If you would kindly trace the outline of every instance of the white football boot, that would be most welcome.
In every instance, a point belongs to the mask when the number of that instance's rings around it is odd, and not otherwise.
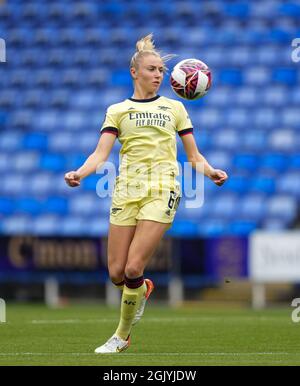
[[[119,353],[125,350],[129,347],[130,343],[130,338],[129,336],[127,340],[124,340],[117,336],[118,335],[113,335],[105,344],[96,348],[95,351],[96,354],[104,354]]]
[[[137,324],[141,318],[144,312],[145,307],[146,303],[152,292],[154,288],[154,286],[153,282],[149,279],[145,279],[145,283],[147,288],[144,296],[141,300],[141,302],[138,309],[137,308],[136,314],[133,320],[132,325],[133,326]]]

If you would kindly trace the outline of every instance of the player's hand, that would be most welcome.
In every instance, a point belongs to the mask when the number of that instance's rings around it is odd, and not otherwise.
[[[218,169],[212,169],[211,173],[210,173],[209,177],[216,185],[221,186],[223,185],[228,178],[227,173],[223,171]]]
[[[72,171],[67,173],[66,173],[64,178],[65,178],[66,183],[71,187],[75,187],[80,186],[80,177],[78,173],[74,171]]]

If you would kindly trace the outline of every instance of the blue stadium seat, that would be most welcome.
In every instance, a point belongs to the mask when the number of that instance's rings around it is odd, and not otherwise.
[[[108,220],[103,220],[103,218],[101,217],[92,218],[88,220],[88,226],[85,230],[85,234],[89,236],[98,237],[100,236],[98,235],[104,235],[108,234],[109,228],[109,224],[108,217],[109,211],[105,216],[104,218]]]
[[[261,130],[249,128],[244,134],[242,141],[242,145],[245,150],[257,152],[262,151],[264,151],[267,147],[268,141],[267,143],[267,138],[266,134],[264,130]]]
[[[275,178],[270,175],[271,176],[263,175],[260,174],[255,177],[249,182],[249,192],[266,193],[272,194],[275,190]]]
[[[267,231],[274,232],[283,231],[288,228],[291,224],[291,221],[289,220],[284,219],[280,218],[267,218],[262,222],[261,227],[261,228]]]
[[[236,208],[239,207],[238,200],[238,199],[235,194],[230,194],[227,193],[223,194],[218,194],[215,198],[214,203],[212,206],[210,216],[220,219],[230,219],[235,217],[236,213]]]
[[[276,182],[276,188],[277,192],[283,194],[296,196],[296,197],[300,198],[300,174],[299,169],[296,171],[290,171],[286,173],[281,176],[279,176]]]
[[[218,151],[214,151],[206,152],[205,157],[208,161],[211,164],[221,169],[228,170],[231,168],[232,164],[231,158],[229,153],[226,151]]]
[[[0,157],[0,171],[1,173],[5,172],[9,169],[11,160],[10,154],[8,153],[3,153],[5,152],[1,150]]]
[[[293,151],[297,145],[297,141],[296,132],[290,129],[277,129],[279,130],[274,130],[270,133],[268,141],[269,146],[270,150],[287,151]]]
[[[255,194],[250,194],[241,199],[239,207],[239,211],[238,216],[240,216],[246,220],[253,220],[259,221],[265,217],[265,214],[266,200],[265,196],[259,193]]]
[[[243,2],[238,2],[236,3],[225,3],[224,8],[224,15],[226,16],[233,17],[244,20],[248,18],[250,14],[250,4]]]
[[[244,128],[249,122],[249,115],[246,109],[242,108],[236,108],[228,110],[225,123],[228,127],[240,128]]]
[[[61,122],[60,117],[56,110],[43,110],[39,112],[39,113],[35,118],[33,122],[33,127],[34,125],[35,130],[46,131],[50,131],[54,130],[59,127],[59,126]]]
[[[46,213],[51,213],[59,215],[63,215],[62,216],[67,214],[69,210],[68,203],[67,199],[63,197],[51,196],[50,195],[43,203],[43,212]]]
[[[11,29],[9,35],[8,33],[7,41],[7,45],[10,47],[28,47],[32,45],[32,42],[34,37],[34,33],[32,29],[28,28],[19,28],[15,29]],[[14,11],[15,13],[15,8]]]
[[[57,190],[57,186],[55,184],[54,179],[52,174],[48,172],[41,172],[39,171],[34,173],[30,180],[30,183],[28,189],[28,193],[33,194],[45,196],[50,195]],[[63,179],[63,175],[59,178]]]
[[[234,95],[234,104],[238,106],[251,107],[255,106],[257,101],[257,92],[255,88],[246,86],[244,87],[236,90],[235,94]],[[227,95],[226,102],[226,106],[227,104],[229,95]],[[232,91],[230,94],[232,95]]]
[[[237,130],[229,129],[223,129],[213,135],[213,144],[219,148],[224,149],[232,150],[234,149],[238,149],[240,142],[240,135]]]
[[[15,156],[11,158],[10,162],[10,166],[14,171],[27,173],[25,172],[31,172],[35,171],[39,161],[39,152],[22,151],[18,152]]]
[[[293,68],[278,68],[273,71],[272,80],[277,83],[292,86],[296,84],[297,80],[297,70]]]
[[[20,94],[18,90],[9,88],[4,91],[6,92],[2,92],[0,96],[0,108],[3,109],[8,110],[12,109],[12,108],[20,105]]]
[[[31,126],[33,115],[31,111],[26,109],[27,110],[19,109],[11,118],[10,123],[15,129],[28,130]]]
[[[32,234],[32,218],[28,215],[23,215],[17,214],[19,215],[14,215],[3,219],[2,224],[2,230],[4,234],[10,235],[31,234]]]
[[[9,174],[4,174],[2,178],[2,187],[1,189],[4,195],[8,197],[12,197],[24,194],[27,190],[27,186],[29,185],[28,180],[24,174],[18,174],[13,173]]]
[[[78,217],[72,215],[72,216],[68,217],[64,217],[60,223],[60,234],[65,235],[69,235],[71,234],[75,236],[83,236],[87,234],[88,228],[88,222],[85,222],[83,218],[80,216],[76,216]]]
[[[15,131],[11,131],[13,132],[5,132],[1,133],[0,140],[0,149],[3,150],[10,151],[14,151],[21,150],[22,146],[23,135],[21,132]]]
[[[43,133],[30,133],[25,136],[23,140],[23,145],[24,149],[37,150],[38,150],[42,151],[47,149],[48,141],[47,135]]]
[[[220,75],[220,81],[222,84],[226,84],[230,85],[239,86],[243,83],[243,74],[241,70],[237,69],[222,69]]]
[[[291,170],[299,170],[300,168],[300,153],[294,153],[296,154],[291,154],[290,159],[289,166]]]
[[[249,189],[250,184],[251,182],[245,170],[244,173],[234,174],[229,174],[229,178],[228,180],[223,187],[224,190],[232,192],[241,193],[246,193]]]
[[[299,119],[299,113],[298,108],[294,107],[285,107],[282,113],[282,124],[288,127],[294,127],[299,129],[300,128]]]
[[[46,154],[42,154],[40,160],[40,167],[42,170],[46,170],[56,172],[61,172],[65,170],[66,170],[65,165],[65,158],[63,155],[47,153]]]
[[[244,71],[244,78],[245,84],[253,85],[258,86],[270,84],[271,76],[270,70],[266,67],[258,67],[256,66],[255,68],[251,67],[246,68]]]
[[[280,16],[287,16],[295,18],[300,16],[300,4],[296,1],[292,1],[286,3],[278,4],[278,12]]]
[[[228,231],[228,227],[227,222],[219,219],[210,219],[208,220],[203,220],[198,226],[198,234],[204,236],[210,237],[211,236],[218,236],[222,235]]]
[[[237,221],[232,221],[228,228],[230,233],[236,235],[247,235],[251,233],[258,228],[258,223],[255,221],[246,221],[241,220]]]
[[[47,94],[44,90],[38,89],[30,89],[26,91],[23,91],[23,95],[24,99],[23,101],[24,107],[33,108],[42,107],[40,106],[46,107],[46,104],[48,107],[48,92]]]
[[[271,198],[270,198],[268,202],[267,201],[266,211],[268,216],[271,217],[275,217],[284,219],[291,220],[295,217],[297,209],[297,203],[296,198],[285,195],[277,195]]]
[[[273,108],[269,108],[265,107],[266,108],[257,108],[253,115],[253,122],[256,127],[262,129],[268,129],[274,127],[277,123],[278,125],[278,117],[277,113]]]
[[[76,148],[76,141],[72,140],[74,139],[74,135],[73,133],[69,131],[65,131],[59,132],[54,131],[48,138],[48,151],[59,152],[70,152],[69,156],[71,156],[73,152]]]
[[[91,216],[96,214],[98,212],[99,214],[99,208],[102,204],[104,202],[99,199],[95,193],[85,193],[80,196],[76,197],[76,196],[70,200],[70,213],[77,215]]]
[[[257,155],[255,154],[248,153],[244,154],[238,154],[234,157],[233,164],[238,168],[244,169],[248,170],[252,172],[256,170],[258,168],[259,164],[259,159]]]
[[[41,19],[44,19],[46,15],[46,8],[44,4],[41,4],[37,2],[29,2],[28,4],[24,3],[23,7],[20,7],[21,11],[20,16],[28,22],[32,22],[32,23],[41,21]]]
[[[86,114],[81,110],[76,111],[68,110],[63,113],[61,123],[66,130],[70,130],[73,131],[77,130],[81,130],[83,131],[86,127]]]
[[[265,169],[269,169],[275,172],[281,172],[285,170],[288,166],[289,161],[287,156],[283,154],[274,153],[271,153],[264,155],[261,160],[260,163],[261,168]]]
[[[34,216],[37,215],[43,211],[42,204],[40,201],[34,198],[30,197],[25,197],[27,198],[20,198],[16,203],[16,212],[22,214],[30,214]]]
[[[32,233],[37,235],[41,235],[48,236],[57,235],[61,234],[61,223],[62,219],[61,218],[54,215],[49,214],[45,214],[37,217],[33,219],[32,224]]]
[[[222,124],[224,120],[221,118],[223,118],[219,110],[215,108],[207,108],[204,110],[198,110],[200,111],[194,113],[193,116],[193,125],[196,127],[202,128],[209,129],[217,127]]]
[[[3,215],[11,215],[14,213],[15,209],[15,202],[11,198],[1,197],[0,195],[0,213]]]
[[[185,237],[190,237],[197,236],[201,234],[201,231],[198,224],[194,222],[183,220],[178,220],[177,221],[176,216],[173,224],[172,227],[168,233],[169,234],[176,237],[177,236],[182,235],[183,233],[187,236]]]

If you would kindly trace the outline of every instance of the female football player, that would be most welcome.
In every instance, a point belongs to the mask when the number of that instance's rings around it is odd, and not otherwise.
[[[122,290],[121,311],[119,324],[113,336],[104,344],[94,351],[99,354],[120,352],[129,347],[131,328],[142,316],[146,301],[153,289],[153,283],[148,279],[144,279],[144,270],[165,232],[172,224],[180,197],[180,188],[176,179],[178,172],[176,157],[176,132],[181,137],[188,160],[197,171],[202,173],[219,186],[226,181],[227,175],[224,171],[213,168],[200,153],[194,140],[192,124],[182,102],[157,95],[166,68],[165,63],[170,57],[162,57],[155,48],[151,34],[136,42],[136,51],[131,60],[130,71],[134,86],[133,96],[108,108],[101,130],[101,136],[95,150],[78,170],[66,173],[65,178],[67,184],[72,187],[79,186],[82,179],[94,172],[107,160],[117,137],[122,145],[120,152],[122,158],[118,175],[115,185],[110,215],[110,224],[108,238],[108,268],[110,277],[113,283]]]

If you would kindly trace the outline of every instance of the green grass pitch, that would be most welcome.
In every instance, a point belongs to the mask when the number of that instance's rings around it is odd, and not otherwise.
[[[142,319],[132,332],[132,345],[127,351],[119,354],[97,355],[93,352],[96,347],[104,343],[113,333],[118,323],[118,310],[99,305],[88,306],[72,305],[62,309],[49,309],[41,305],[13,305],[7,304],[7,323],[0,323],[0,365],[63,365],[126,366],[203,365],[300,365],[300,323],[293,323],[291,319],[292,307],[259,311],[229,307],[207,307],[196,305],[175,309],[149,304]]]

